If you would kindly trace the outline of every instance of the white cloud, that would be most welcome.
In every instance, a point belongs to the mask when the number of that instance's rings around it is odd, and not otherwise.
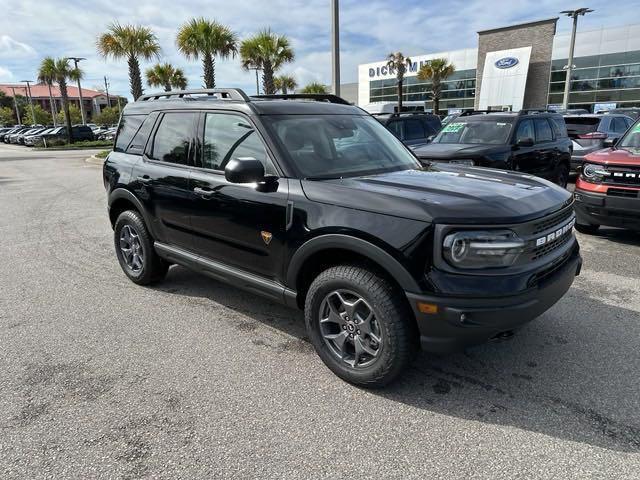
[[[12,72],[9,70],[0,66],[0,81],[9,81],[13,80],[14,76]]]
[[[5,34],[0,36],[0,58],[13,58],[21,56],[34,56],[36,53],[35,49],[26,43],[20,42]]]

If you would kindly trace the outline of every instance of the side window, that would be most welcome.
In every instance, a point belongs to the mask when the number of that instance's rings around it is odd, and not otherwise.
[[[140,155],[144,152],[145,146],[150,135],[154,124],[157,117],[157,113],[153,113],[146,117],[146,118],[131,142],[126,152],[129,154],[133,154]]]
[[[265,168],[265,173],[270,174],[276,173],[268,158],[266,150],[258,134],[250,123],[242,116],[232,114],[206,113],[205,118],[203,148],[201,166],[208,169],[217,170],[223,170],[231,158],[252,157],[262,162]]]
[[[412,140],[425,138],[425,131],[423,126],[420,120],[416,119],[408,119],[405,123],[405,140]]]
[[[621,134],[625,132],[627,128],[627,124],[625,122],[622,117],[613,117],[611,120],[611,130],[616,133],[620,133]]]
[[[631,127],[633,125],[634,121],[633,119],[627,117],[624,119],[626,124],[627,124],[627,128]]]
[[[120,152],[124,152],[146,117],[146,115],[123,115],[118,126],[115,143],[114,151]]]
[[[392,121],[387,124],[387,128],[399,139],[402,139],[402,122],[397,120],[396,121]]]
[[[567,133],[566,125],[563,119],[559,118],[551,117],[550,119],[553,132],[556,138],[563,138],[568,136]]]
[[[519,123],[516,134],[516,142],[529,138],[535,141],[535,135],[534,128],[532,120],[524,120]]]
[[[172,112],[164,114],[156,131],[152,149],[151,158],[160,161],[184,165],[189,164],[189,154],[192,136],[194,121],[197,113]]]
[[[536,143],[548,142],[553,140],[553,136],[551,128],[548,121],[544,118],[537,118],[533,121],[535,122],[536,137]]]

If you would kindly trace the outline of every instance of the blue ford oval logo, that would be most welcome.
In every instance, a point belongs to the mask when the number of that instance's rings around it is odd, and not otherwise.
[[[518,64],[519,62],[518,58],[512,57],[505,57],[495,62],[495,66],[500,69],[507,69],[512,67]]]

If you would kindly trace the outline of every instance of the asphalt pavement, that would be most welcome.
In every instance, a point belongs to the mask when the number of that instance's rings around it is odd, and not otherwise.
[[[86,162],[87,152],[39,152],[0,145],[0,479],[223,478],[305,479],[309,478],[470,479],[475,478],[640,479],[640,234],[605,228],[598,236],[578,235],[585,261],[583,271],[565,298],[507,342],[490,344],[449,356],[420,355],[406,376],[386,390],[369,391],[350,386],[333,375],[322,363],[306,340],[301,314],[175,266],[161,286],[138,287],[126,279],[116,261],[100,167]]]

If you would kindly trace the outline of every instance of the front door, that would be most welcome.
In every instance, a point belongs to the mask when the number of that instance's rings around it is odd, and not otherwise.
[[[525,119],[520,121],[516,129],[516,135],[514,140],[515,148],[514,146],[513,161],[511,167],[514,170],[526,173],[535,173],[539,166],[539,162],[538,153],[535,144],[535,131],[533,120],[529,119]],[[527,145],[518,145],[518,142],[530,140],[534,143],[532,146]]]
[[[279,276],[283,262],[287,216],[288,179],[276,177],[276,170],[263,141],[249,118],[237,113],[207,112],[201,115],[199,134],[201,147],[197,151],[196,168],[192,171],[190,185],[193,204],[191,223],[195,236],[195,251],[201,256],[266,277],[275,278]],[[263,184],[234,184],[225,180],[224,169],[230,158],[252,157],[261,161],[265,167],[265,173],[273,177]]]

